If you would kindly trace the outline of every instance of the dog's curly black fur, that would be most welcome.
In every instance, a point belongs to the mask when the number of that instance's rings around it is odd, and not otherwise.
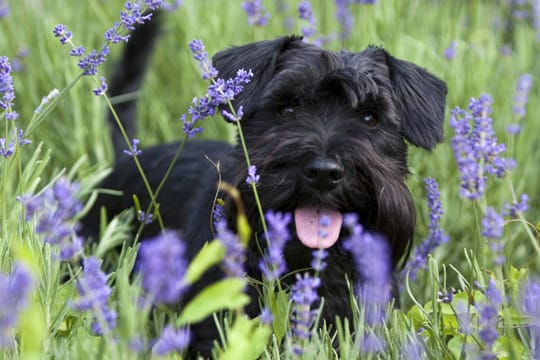
[[[260,176],[259,191],[262,208],[292,213],[300,206],[323,207],[344,213],[355,213],[365,227],[385,236],[391,248],[392,269],[396,269],[407,257],[413,236],[415,216],[411,195],[405,183],[407,174],[407,142],[429,150],[442,140],[446,90],[444,82],[414,64],[395,58],[381,47],[370,47],[359,53],[328,51],[307,43],[299,37],[291,36],[229,48],[213,56],[213,64],[223,79],[233,77],[239,68],[251,69],[255,76],[233,103],[234,107],[244,106],[244,114],[241,124],[250,157]],[[211,216],[218,178],[217,170],[207,159],[220,162],[223,180],[239,188],[249,222],[256,235],[262,231],[252,191],[245,182],[247,170],[242,149],[222,142],[190,140],[158,198],[160,212],[166,226],[180,231],[192,258],[204,243],[212,239]],[[341,246],[342,233],[336,243],[328,249],[327,268],[322,272],[319,292],[325,302],[322,317],[327,323],[333,324],[336,317],[351,317],[347,280],[353,281],[357,278],[352,258]],[[114,170],[101,186],[124,191],[121,197],[101,195],[96,205],[83,222],[86,233],[98,228],[99,208],[104,205],[112,215],[132,206],[132,195],[136,194],[145,207],[149,200],[132,160],[127,156],[118,160]],[[113,96],[140,83],[155,29],[142,28],[130,41],[119,68]],[[160,181],[178,145],[174,143],[145,149],[139,158],[154,188]],[[310,268],[312,250],[298,241],[293,223],[290,230],[294,237],[288,242],[284,253],[289,271]],[[193,351],[208,355],[216,335],[211,319],[194,327]],[[258,266],[262,244],[257,244],[255,235],[247,248],[246,274],[256,279],[262,278]],[[219,270],[206,275],[193,292],[220,277]],[[260,310],[255,298],[248,310],[254,316]],[[232,221],[236,211],[234,206],[226,206],[227,215]],[[158,232],[157,224],[150,224],[146,229],[147,235]],[[134,122],[133,114],[127,114],[123,122]],[[256,297],[257,291],[250,288],[249,293]],[[119,108],[121,118],[126,111]]]

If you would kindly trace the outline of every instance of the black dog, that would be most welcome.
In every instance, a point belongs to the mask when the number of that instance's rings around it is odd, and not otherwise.
[[[384,235],[391,250],[392,268],[396,269],[407,257],[413,236],[415,216],[411,195],[405,184],[407,174],[407,142],[429,150],[442,140],[446,87],[442,81],[416,65],[395,58],[380,47],[370,47],[359,53],[327,51],[293,36],[258,42],[228,49],[215,55],[212,60],[222,79],[233,77],[239,68],[252,69],[254,77],[232,104],[237,108],[243,104],[244,116],[241,123],[250,157],[260,176],[258,188],[263,209],[293,213],[295,219],[290,229],[293,236],[284,253],[289,271],[309,268],[312,256],[310,229],[306,219],[328,215],[337,229],[324,245],[328,249],[327,268],[322,272],[319,292],[325,302],[322,317],[328,325],[334,323],[336,317],[351,317],[347,279],[354,282],[357,277],[351,255],[342,248],[341,214],[356,213],[365,227]],[[193,256],[204,243],[212,239],[211,217],[218,179],[216,169],[207,159],[221,162],[222,178],[239,189],[249,222],[255,234],[262,234],[260,221],[251,189],[245,182],[248,170],[240,147],[214,141],[189,141],[158,199],[160,212],[166,227],[179,230],[189,249],[189,256]],[[150,200],[130,157],[124,156],[101,187],[123,190],[124,195],[119,197],[102,195],[84,222],[85,229],[98,229],[99,208],[105,205],[110,215],[133,206],[132,195],[136,193],[145,208]],[[112,91],[114,95],[139,85],[153,36],[148,28],[145,34],[130,40]],[[178,143],[146,148],[139,157],[154,189],[160,181]],[[208,356],[216,335],[210,320],[193,328],[194,340],[191,350]],[[253,238],[248,247],[246,267],[249,277],[261,279],[258,263],[264,245]],[[207,275],[194,291],[221,276],[218,270]],[[236,210],[230,204],[225,210],[233,227]],[[134,122],[133,116],[118,108],[123,121]],[[256,316],[259,310],[255,298],[248,312]],[[158,232],[156,223],[147,226],[146,235]]]

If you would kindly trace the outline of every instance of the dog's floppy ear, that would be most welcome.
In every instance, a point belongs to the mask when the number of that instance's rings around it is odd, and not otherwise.
[[[447,88],[445,83],[424,69],[412,63],[393,57],[385,51],[387,65],[390,72],[390,78],[396,95],[398,99],[402,120],[402,129],[404,138],[415,145],[430,150],[438,143],[443,140],[443,128]]]
[[[299,46],[302,42],[302,38],[297,36],[291,36],[289,37],[281,37],[274,40],[266,40],[233,47],[219,52],[213,56],[212,61],[214,67],[218,70],[220,78],[226,79],[235,77],[238,70],[243,69],[247,70],[251,69],[254,75],[250,82],[246,85],[241,93],[237,96],[233,102],[235,108],[243,104],[245,111],[249,111],[249,105],[256,103],[255,99],[257,99],[274,74],[276,67],[276,63],[278,56],[289,49]]]

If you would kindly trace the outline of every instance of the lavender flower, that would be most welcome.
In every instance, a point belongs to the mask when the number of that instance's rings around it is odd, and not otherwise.
[[[363,341],[363,349],[368,352],[376,352],[381,350],[384,346],[384,340],[378,335],[378,331],[383,324],[386,314],[386,309],[391,297],[391,265],[390,253],[387,242],[379,235],[368,232],[359,223],[356,215],[350,214],[344,217],[344,223],[347,227],[350,233],[349,237],[343,244],[344,249],[351,253],[355,262],[355,266],[359,275],[359,279],[356,285],[356,292],[362,308],[365,313],[365,323],[373,329],[373,333],[368,333]],[[367,249],[371,250],[368,252],[364,251]]]
[[[499,336],[497,329],[498,319],[498,308],[502,302],[501,295],[494,280],[492,278],[485,291],[486,299],[484,303],[479,305],[479,312],[480,316],[479,321],[479,330],[478,335],[484,344],[484,348],[482,351],[482,358],[495,358],[494,354],[492,353],[494,344]]]
[[[249,25],[260,26],[264,26],[269,22],[270,14],[266,10],[262,4],[262,0],[247,0],[243,2],[241,7],[246,13],[248,17],[247,21]]]
[[[99,53],[94,49],[88,54],[79,60],[78,67],[83,70],[83,75],[88,75],[92,76],[97,74],[97,70],[100,65],[106,61],[106,58],[109,52],[109,46],[104,46],[102,50],[101,49]]]
[[[53,33],[55,37],[59,38],[60,41],[63,45],[69,42],[71,42],[72,36],[72,32],[67,30],[66,26],[62,24],[57,24],[53,29]]]
[[[0,109],[5,111],[5,116],[6,120],[14,120],[18,117],[18,113],[12,110],[13,105],[13,101],[15,97],[13,81],[11,74],[12,70],[9,60],[6,56],[0,56]]]
[[[532,358],[536,359],[540,359],[540,280],[535,277],[530,277],[521,289],[520,300],[520,308],[525,316],[527,316],[527,323],[529,328],[529,332]]]
[[[10,274],[6,274],[0,273],[0,349],[5,348],[11,348],[15,346],[15,338],[14,329],[17,324],[19,315],[27,306],[30,294],[34,287],[34,280],[30,272],[23,263],[15,263]]]
[[[31,143],[31,140],[24,138],[24,130],[15,128],[11,131],[12,135],[11,140],[8,144],[4,138],[0,138],[0,155],[6,158],[10,157],[15,151],[17,145],[20,147]]]
[[[211,83],[208,88],[206,95],[200,99],[196,98],[192,99],[192,104],[188,109],[187,114],[183,114],[180,119],[183,124],[183,131],[187,136],[192,137],[201,132],[203,128],[197,127],[197,123],[205,118],[214,116],[219,106],[228,103],[243,90],[244,84],[248,84],[253,74],[250,70],[239,69],[235,77],[231,79],[225,80],[217,78],[217,70],[211,66],[208,60],[208,55],[204,50],[204,44],[199,40],[193,40],[189,45],[193,55],[194,59],[198,61],[203,73],[202,75],[203,79],[210,79]],[[225,114],[225,118],[236,122],[242,115],[242,109],[240,106],[236,116],[229,114]]]
[[[525,213],[528,209],[529,208],[528,203],[529,198],[527,194],[523,193],[521,196],[521,200],[520,201],[516,201],[511,205],[508,204],[505,206],[504,215],[508,215],[512,217],[516,218]]]
[[[191,334],[189,329],[185,328],[177,329],[169,325],[163,329],[160,338],[156,342],[152,348],[152,354],[159,356],[164,356],[173,352],[179,352],[187,348],[191,339]]]
[[[82,251],[83,239],[77,235],[77,231],[79,224],[72,219],[82,210],[82,203],[75,197],[80,185],[76,182],[71,183],[68,179],[61,177],[50,187],[49,187],[39,195],[33,197],[27,196],[17,197],[26,208],[26,219],[29,220],[33,217],[37,219],[36,232],[43,235],[46,243],[57,246],[60,249],[59,260],[70,260]]]
[[[307,21],[308,25],[302,28],[303,37],[308,38],[314,35],[316,30],[316,20],[313,13],[312,6],[310,2],[306,0],[302,0],[298,6],[297,10],[300,19]]]
[[[225,255],[222,261],[222,266],[226,276],[233,277],[242,277],[245,272],[243,265],[245,261],[245,253],[244,248],[237,235],[230,231],[227,227],[226,221],[222,220],[216,224],[217,236],[225,248]]]
[[[164,2],[161,7],[166,10],[169,11],[174,11],[180,7],[181,6],[183,1],[181,0],[176,0],[171,4],[167,2]]]
[[[130,156],[137,156],[141,154],[142,152],[138,147],[140,140],[136,138],[135,138],[133,139],[132,140],[132,144],[131,149],[123,150],[123,153]]]
[[[177,234],[171,231],[167,231],[162,234],[142,242],[139,252],[139,262],[138,267],[142,277],[142,286],[149,294],[152,302],[169,304],[176,303],[187,288],[184,278],[187,268],[187,263],[185,259],[185,244],[178,238]]]
[[[457,42],[455,40],[453,41],[452,41],[448,47],[448,48],[445,49],[444,54],[445,58],[450,61],[454,59],[455,55]]]
[[[292,219],[292,215],[288,213],[274,212],[270,210],[265,215],[268,228],[268,237],[267,241],[268,245],[267,252],[260,261],[259,267],[265,279],[270,282],[277,280],[286,270],[286,265],[285,260],[283,257],[283,251],[285,244],[290,238],[288,227]]]
[[[461,196],[471,199],[477,199],[485,193],[487,174],[491,174],[501,178],[516,165],[514,160],[501,157],[506,148],[504,144],[499,144],[492,128],[492,121],[490,117],[492,101],[490,95],[483,95],[477,100],[472,97],[469,107],[470,113],[458,108],[454,109],[451,113],[450,125],[454,128],[455,134],[451,141],[461,179]]]
[[[428,206],[430,210],[430,217],[429,232],[428,237],[416,248],[413,258],[407,263],[401,275],[404,276],[408,273],[411,280],[415,281],[418,270],[425,268],[429,254],[434,252],[436,248],[448,241],[448,237],[441,228],[439,222],[443,214],[442,205],[440,201],[440,194],[437,182],[432,178],[426,178],[425,181],[426,191],[427,189]]]
[[[259,321],[260,319],[261,324],[270,325],[272,324],[273,320],[273,315],[269,307],[264,307],[261,312],[259,316]]]
[[[341,24],[342,30],[340,36],[340,40],[346,40],[350,35],[354,22],[354,18],[350,11],[349,7],[350,7],[351,0],[334,0],[335,5],[336,9],[336,18],[339,24]]]
[[[317,291],[320,285],[320,278],[312,276],[305,272],[304,275],[297,274],[295,283],[291,289],[292,310],[291,319],[291,338],[297,342],[293,345],[293,349],[298,356],[302,353],[302,349],[298,343],[310,338],[313,325],[317,316],[317,310],[311,308],[320,300]]]
[[[103,96],[106,92],[108,88],[105,78],[105,77],[102,76],[100,79],[100,86],[97,88],[93,89],[93,93],[97,96]]]
[[[494,263],[498,265],[502,265],[505,260],[504,249],[504,242],[502,238],[504,226],[504,220],[501,214],[497,213],[492,207],[488,207],[485,212],[484,216],[481,222],[482,228],[481,234],[488,239],[490,239],[490,246],[492,253],[494,257]]]
[[[83,260],[83,268],[82,275],[77,281],[77,289],[80,296],[73,304],[74,308],[80,311],[84,311],[88,310],[93,312],[96,318],[91,326],[95,334],[102,335],[104,332],[103,325],[107,325],[109,330],[116,327],[117,319],[117,315],[115,311],[109,308],[108,303],[112,291],[111,287],[107,284],[107,276],[100,268],[101,264],[101,260],[93,256]]]
[[[260,177],[261,176],[257,174],[257,169],[255,165],[251,165],[248,169],[248,175],[246,179],[246,183],[249,185],[255,184],[255,185],[259,183]]]
[[[9,5],[6,0],[0,0],[0,19],[2,19],[6,17],[10,14],[10,9]]]
[[[526,115],[526,105],[528,101],[528,95],[531,89],[533,80],[531,74],[524,74],[519,78],[517,83],[516,88],[514,99],[514,109],[513,107],[514,112],[518,117],[522,117]]]
[[[312,258],[311,266],[315,271],[320,272],[324,270],[326,268],[327,264],[325,261],[326,257],[327,259],[328,254],[327,250],[323,249],[317,249],[312,252],[313,260]]]
[[[138,213],[138,219],[141,223],[145,224],[149,224],[152,223],[153,219],[153,215],[152,213],[148,214],[142,210],[139,210]]]

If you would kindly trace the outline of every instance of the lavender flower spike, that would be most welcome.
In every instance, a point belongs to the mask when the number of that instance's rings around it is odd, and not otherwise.
[[[142,276],[142,285],[149,295],[154,303],[161,303],[170,304],[178,301],[187,288],[184,278],[185,273],[187,270],[187,262],[184,258],[185,250],[185,245],[173,231],[167,231],[155,237],[142,242],[139,252],[139,261],[138,268]]]
[[[249,185],[256,184],[258,184],[260,179],[260,175],[257,174],[257,169],[255,165],[251,165],[248,169],[248,175],[246,179],[246,183]]]
[[[288,227],[292,219],[291,213],[286,213],[274,212],[270,210],[264,215],[268,226],[268,237],[267,241],[268,245],[267,252],[260,261],[259,268],[267,281],[273,281],[278,280],[281,275],[286,271],[286,264],[282,255],[285,244],[290,238]]]
[[[104,333],[102,325],[106,324],[109,330],[116,327],[117,315],[115,311],[109,308],[108,303],[112,290],[107,283],[107,277],[105,273],[100,270],[101,260],[95,257],[90,257],[83,260],[83,270],[82,275],[77,282],[77,287],[80,297],[73,304],[76,309],[80,311],[88,310],[93,312],[96,317],[92,325],[93,332],[99,335]]]
[[[430,217],[429,232],[428,237],[416,248],[413,258],[407,263],[401,275],[404,276],[408,273],[411,280],[415,280],[418,271],[426,266],[428,257],[429,254],[434,252],[435,249],[448,241],[448,236],[441,230],[439,222],[443,214],[442,205],[440,201],[440,194],[437,182],[432,178],[426,178],[425,183],[427,192],[428,204],[430,211]]]
[[[16,263],[13,267],[11,273],[7,274],[0,273],[0,350],[14,347],[16,343],[14,331],[18,321],[19,314],[27,306],[29,297],[31,292],[34,287],[34,281],[30,272],[22,263]]]
[[[292,308],[291,321],[291,338],[296,342],[293,346],[293,350],[297,355],[301,355],[303,351],[299,343],[310,338],[312,329],[317,315],[317,310],[313,310],[314,305],[318,302],[319,298],[317,291],[320,285],[320,278],[312,276],[305,272],[304,275],[296,274],[296,281],[291,290]]]
[[[217,237],[221,242],[225,249],[225,255],[222,261],[222,266],[226,276],[233,277],[242,277],[245,272],[243,264],[245,263],[245,253],[244,248],[237,235],[230,231],[227,227],[227,221],[222,220],[216,223]]]
[[[152,354],[159,356],[164,356],[170,353],[175,352],[181,351],[187,348],[191,339],[191,334],[188,328],[184,328],[176,329],[169,325],[163,329],[160,338],[156,342],[152,348]]]
[[[270,15],[265,9],[263,5],[261,0],[247,0],[243,2],[241,7],[246,13],[248,17],[248,24],[256,26],[265,26],[268,22]]]
[[[11,74],[12,70],[9,60],[6,56],[0,56],[0,112],[5,111],[6,120],[14,120],[18,117],[18,113],[12,110],[13,105],[13,101],[15,97],[13,81]]]

